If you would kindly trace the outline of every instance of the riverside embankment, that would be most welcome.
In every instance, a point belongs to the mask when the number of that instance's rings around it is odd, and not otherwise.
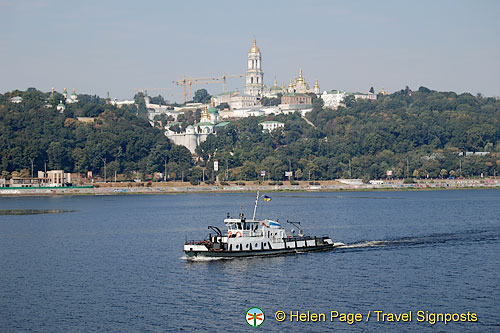
[[[491,188],[500,187],[500,179],[436,179],[432,180],[419,180],[412,184],[405,183],[401,180],[381,181],[375,184],[368,184],[352,181],[344,181],[298,182],[294,185],[284,181],[283,185],[273,184],[260,184],[248,183],[238,185],[234,183],[227,185],[216,184],[212,185],[192,185],[186,182],[142,183],[100,183],[93,186],[26,188],[6,187],[0,188],[0,196],[21,196],[26,195],[30,196],[45,195],[106,195],[129,194],[155,194],[209,192],[254,192],[258,190],[263,192],[284,191],[355,191],[378,190],[421,190],[444,189]]]

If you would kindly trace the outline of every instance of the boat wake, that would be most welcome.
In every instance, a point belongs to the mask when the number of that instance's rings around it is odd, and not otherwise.
[[[389,240],[378,240],[362,241],[344,245],[337,247],[339,249],[354,249],[359,248],[382,247],[413,246],[436,246],[448,244],[468,244],[482,242],[498,241],[500,237],[498,230],[471,230],[457,233],[443,233],[433,234],[416,237],[405,237]]]
[[[356,248],[375,247],[386,246],[387,242],[388,241],[377,241],[373,240],[371,241],[365,241],[357,243],[349,244],[342,245],[338,247],[339,249]]]

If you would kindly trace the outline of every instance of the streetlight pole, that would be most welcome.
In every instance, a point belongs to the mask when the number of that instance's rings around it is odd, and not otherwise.
[[[164,182],[166,182],[167,164],[166,159],[164,159]]]
[[[289,156],[288,160],[289,164],[289,168],[288,177],[290,179],[288,179],[291,183],[291,176],[292,178],[291,173],[291,161]]]
[[[103,160],[104,166],[104,180],[106,184],[107,181],[106,166],[106,160],[105,158],[101,158],[102,162]]]
[[[407,168],[406,172],[407,170],[406,174],[406,178],[409,178],[409,159],[407,155]]]
[[[33,170],[34,168],[34,158],[29,158],[31,162],[31,177],[33,180],[33,176],[34,170]]]

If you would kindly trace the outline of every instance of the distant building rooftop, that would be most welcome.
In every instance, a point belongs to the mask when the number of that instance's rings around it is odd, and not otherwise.
[[[222,122],[217,124],[216,123],[215,127],[222,127],[226,126],[230,124],[230,122]]]
[[[94,122],[96,118],[94,117],[77,117],[77,120],[81,122],[88,123],[92,123]]]
[[[258,123],[260,124],[284,124],[284,123],[277,121],[264,121],[262,122]]]
[[[293,96],[306,97],[310,97],[309,95],[302,93],[288,93],[282,96]]]

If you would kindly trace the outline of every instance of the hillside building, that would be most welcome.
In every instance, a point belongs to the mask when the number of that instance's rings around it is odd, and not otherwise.
[[[290,80],[287,91],[289,93],[313,93],[317,95],[321,94],[320,93],[320,90],[318,81],[316,80],[314,87],[311,90],[309,85],[306,81],[305,78],[302,73],[302,69],[299,69],[299,76],[296,78]]]
[[[345,92],[338,90],[332,90],[328,91],[324,91],[320,96],[324,103],[324,107],[330,108],[332,109],[336,109],[339,107],[344,105],[343,103],[346,96],[347,96],[346,92]]]
[[[309,95],[301,93],[288,93],[281,98],[281,104],[279,105],[279,109],[282,113],[286,114],[293,113],[297,111],[300,111],[302,115],[312,110],[312,97]]]
[[[216,95],[212,98],[213,105],[218,106],[225,103],[229,105],[230,110],[245,108],[252,107],[258,104],[258,100],[257,96],[245,94],[241,94],[240,92],[236,91],[230,91],[232,92],[227,92]]]
[[[356,100],[377,100],[377,95],[373,93],[368,92],[366,93],[356,92],[351,94],[354,95],[354,96]]]
[[[278,128],[282,128],[284,127],[284,123],[277,121],[265,121],[258,124],[261,125],[263,129],[263,132],[268,131],[266,132],[271,132],[276,129]]]
[[[73,88],[71,96],[68,98],[66,98],[66,103],[69,104],[77,103],[78,101],[78,100],[75,88]]]
[[[205,141],[210,134],[216,134],[218,129],[228,125],[230,122],[219,122],[219,114],[217,108],[213,107],[209,108],[205,108],[201,115],[200,121],[194,125],[188,125],[184,132],[178,133],[174,132],[169,128],[179,123],[171,123],[166,126],[165,135],[176,144],[184,146],[193,154],[195,154],[195,150],[198,145]]]
[[[329,91],[324,91],[320,96],[323,100],[324,106],[329,108],[336,109],[341,106],[345,106],[344,99],[348,96],[353,96],[357,100],[377,100],[377,95],[369,92],[365,93],[358,92],[352,93],[348,93],[343,91],[337,90],[331,90]]]

